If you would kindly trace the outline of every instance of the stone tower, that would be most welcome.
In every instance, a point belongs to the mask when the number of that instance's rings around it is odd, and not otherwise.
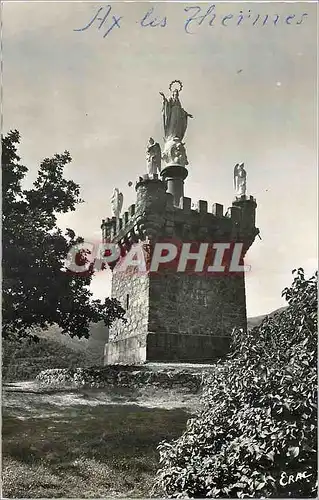
[[[117,320],[110,329],[110,338],[105,350],[105,364],[139,364],[147,362],[192,362],[209,363],[225,355],[228,351],[231,331],[235,327],[247,328],[244,272],[214,274],[190,272],[178,272],[175,267],[165,267],[156,272],[139,273],[133,270],[122,272],[117,264],[112,266],[112,296],[118,299],[126,310],[127,324]],[[160,159],[155,156],[155,171],[153,155],[148,156],[153,166],[149,173],[140,177],[136,184],[136,202],[120,217],[118,213],[102,222],[103,241],[117,243],[120,247],[123,255],[129,251],[134,243],[142,243],[150,256],[156,242],[163,241],[209,243],[220,242],[232,244],[238,242],[243,244],[242,258],[259,232],[255,225],[256,200],[251,196],[240,193],[225,213],[222,204],[214,203],[209,211],[207,201],[200,200],[194,208],[190,198],[184,197],[184,182],[188,174],[186,151],[182,141],[187,125],[187,117],[193,117],[184,111],[175,90],[169,100],[163,94],[164,148]],[[160,174],[156,173],[156,162],[160,162],[165,161]]]

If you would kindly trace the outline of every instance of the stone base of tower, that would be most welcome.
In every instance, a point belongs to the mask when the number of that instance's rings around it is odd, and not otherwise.
[[[229,351],[230,341],[230,337],[216,337],[209,335],[179,334],[168,333],[164,333],[149,334],[147,338],[147,361],[179,362],[200,363],[210,363],[225,356]]]
[[[151,333],[133,336],[128,338],[111,341],[105,346],[105,364],[111,365],[116,364],[131,364],[129,365],[142,364],[148,362],[162,362],[211,363],[224,357],[229,351],[230,341],[230,337],[215,337],[212,335],[177,334],[164,332],[162,333]]]
[[[104,357],[104,365],[125,364],[133,365],[146,363],[147,359],[147,334],[141,334],[139,335],[132,336],[122,339],[109,341],[105,346]]]

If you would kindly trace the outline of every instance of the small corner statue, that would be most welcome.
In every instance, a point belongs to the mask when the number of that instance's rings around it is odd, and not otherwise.
[[[246,181],[247,175],[246,171],[244,167],[244,163],[240,163],[242,164],[236,164],[234,168],[234,186],[236,197],[241,197],[246,195]]]
[[[123,203],[123,195],[119,190],[118,188],[114,188],[113,193],[111,199],[111,207],[113,216],[116,216],[114,217],[119,218],[122,209]]]
[[[163,106],[162,110],[164,130],[164,141],[165,143],[162,157],[166,165],[179,165],[184,166],[188,164],[187,157],[185,149],[185,145],[182,141],[186,132],[188,122],[188,118],[193,118],[193,116],[184,110],[179,99],[179,94],[183,88],[182,83],[178,80],[174,80],[170,85],[171,97],[167,98],[161,91],[160,94],[163,99]],[[173,89],[174,84],[179,84],[179,89]]]
[[[147,170],[149,175],[153,175],[161,172],[161,149],[159,144],[151,137],[149,140],[147,147],[146,160],[147,158]]]

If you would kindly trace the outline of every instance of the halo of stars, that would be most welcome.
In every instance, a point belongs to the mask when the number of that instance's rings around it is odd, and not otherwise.
[[[178,84],[179,84],[179,90],[177,91],[181,92],[183,87],[183,85],[181,81],[179,80],[175,80],[171,82],[169,86],[169,90],[172,91],[172,87],[175,83]]]

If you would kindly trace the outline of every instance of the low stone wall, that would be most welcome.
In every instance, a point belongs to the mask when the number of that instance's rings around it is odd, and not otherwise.
[[[90,387],[96,388],[109,387],[129,387],[136,388],[146,386],[156,386],[164,389],[175,388],[187,388],[188,392],[197,393],[200,389],[205,372],[203,370],[169,369],[161,369],[151,370],[145,367],[127,366],[116,366],[111,366],[91,368],[83,368],[51,369],[42,371],[37,377],[37,381],[43,384],[53,386]]]

